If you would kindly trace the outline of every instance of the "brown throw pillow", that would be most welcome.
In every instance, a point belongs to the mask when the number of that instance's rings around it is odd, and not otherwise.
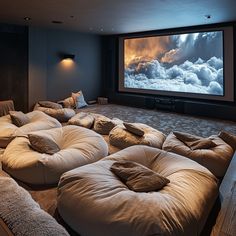
[[[62,105],[59,104],[54,102],[48,101],[39,101],[38,104],[43,107],[55,109],[62,109],[63,108]]]
[[[162,188],[170,182],[168,179],[162,176],[148,168],[138,163],[130,161],[116,161],[110,168],[112,172],[122,180],[128,187],[130,189],[137,192],[146,192],[158,190],[162,189]]]
[[[42,136],[35,134],[28,134],[28,136],[30,143],[30,147],[36,151],[41,152],[39,153],[44,153],[52,155],[60,151],[60,149],[58,145],[52,140],[44,136]]]
[[[21,126],[25,125],[30,122],[30,120],[27,115],[20,111],[9,111],[10,116],[13,124],[17,126],[17,127],[21,127]]]
[[[182,142],[187,146],[193,150],[202,149],[209,149],[217,146],[216,145],[212,140],[211,140],[207,138],[204,138],[197,136],[182,132],[173,132],[173,133],[176,137],[178,139]]]
[[[225,142],[231,146],[235,151],[236,149],[236,135],[230,133],[225,131],[221,131],[218,136]]]
[[[68,123],[70,125],[75,125],[84,127],[90,129],[92,126],[94,122],[94,117],[88,113],[83,112],[79,112],[81,113],[78,113],[69,120]]]
[[[144,129],[139,128],[138,125],[137,125],[134,123],[124,123],[126,122],[123,123],[125,127],[129,132],[141,137],[142,136],[146,133],[142,130]]]
[[[101,116],[96,117],[95,115],[94,128],[93,126],[94,131],[95,131],[100,134],[104,135],[108,135],[110,132],[116,125],[110,118],[106,117],[101,115]]]

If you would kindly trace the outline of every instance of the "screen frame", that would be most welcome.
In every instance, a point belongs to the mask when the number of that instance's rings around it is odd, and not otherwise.
[[[234,102],[234,70],[233,66],[234,62],[234,50],[233,43],[234,39],[233,26],[226,26],[224,27],[211,27],[199,29],[185,30],[176,30],[167,32],[157,33],[149,33],[143,34],[143,33],[124,36],[120,36],[118,40],[119,40],[119,73],[118,88],[118,92],[122,92],[134,94],[151,95],[156,95],[187,98],[201,99],[206,100],[227,101]],[[224,73],[224,86],[223,95],[216,95],[196,93],[178,92],[174,91],[156,90],[143,89],[131,88],[125,88],[124,85],[124,39],[140,38],[160,36],[165,36],[183,34],[190,33],[205,32],[209,32],[218,31],[222,31],[223,41],[223,51],[224,69],[223,67]]]

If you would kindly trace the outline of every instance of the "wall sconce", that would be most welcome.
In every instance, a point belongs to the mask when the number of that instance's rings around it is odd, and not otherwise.
[[[59,53],[59,56],[61,60],[60,64],[66,69],[72,68],[73,67],[75,63],[74,61],[75,55],[73,54]]]
[[[59,56],[61,59],[62,60],[68,60],[66,59],[74,60],[75,56],[76,55],[72,54],[60,53]]]

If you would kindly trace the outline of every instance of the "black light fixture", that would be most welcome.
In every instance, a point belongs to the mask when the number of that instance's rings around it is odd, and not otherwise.
[[[63,60],[69,59],[74,60],[75,56],[74,54],[63,53],[59,53],[59,57]]]

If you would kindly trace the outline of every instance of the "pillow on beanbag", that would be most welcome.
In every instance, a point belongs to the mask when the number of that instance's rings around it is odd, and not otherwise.
[[[81,108],[89,105],[85,102],[84,97],[82,91],[78,91],[80,92],[74,93],[72,91],[72,98],[74,99],[75,105],[75,107],[78,108],[76,109]]]
[[[69,97],[65,99],[62,101],[64,107],[67,108],[74,108],[75,106],[75,102],[73,98],[71,97]]]
[[[187,133],[174,131],[173,133],[176,137],[178,139],[184,143],[186,145],[193,150],[200,149],[207,149],[211,148],[216,147],[216,144],[211,140],[207,138],[204,138],[193,135]]]
[[[89,129],[93,126],[94,120],[95,119],[91,114],[83,112],[80,112],[78,113],[69,120],[68,123],[70,125],[75,125],[84,127]]]
[[[128,187],[130,189],[137,192],[146,192],[158,190],[162,189],[162,188],[170,182],[168,179],[162,176],[148,168],[138,163],[130,161],[117,161],[110,167],[111,171],[121,179]]]
[[[22,112],[20,111],[9,111],[10,116],[13,124],[17,126],[17,127],[21,127],[21,126],[25,125],[30,122],[30,120],[28,116]]]
[[[62,105],[59,104],[54,102],[48,101],[39,101],[38,104],[43,107],[55,109],[62,109],[63,108]]]
[[[139,126],[134,123],[127,123],[125,122],[123,123],[126,129],[130,132],[134,134],[139,136],[143,136],[145,134],[144,130],[139,127]]]
[[[28,136],[30,143],[30,147],[36,151],[41,153],[45,153],[51,155],[55,154],[55,153],[60,151],[60,149],[58,145],[52,140],[44,136],[42,136],[34,134],[28,134]]]
[[[235,151],[236,149],[236,135],[230,133],[225,131],[221,131],[218,136],[225,142],[231,146]]]

